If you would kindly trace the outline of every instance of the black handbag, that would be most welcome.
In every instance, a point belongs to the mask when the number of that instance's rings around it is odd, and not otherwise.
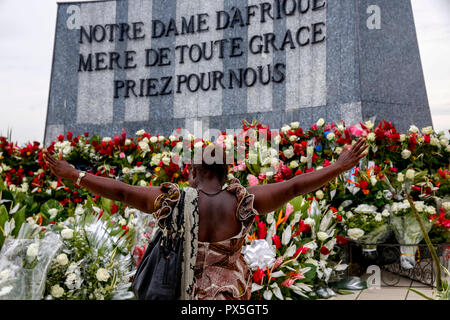
[[[156,233],[154,237],[148,246],[136,271],[132,285],[132,289],[137,299],[142,300],[174,300],[180,297],[181,293],[181,268],[183,256],[183,230],[182,226],[184,222],[184,198],[185,192],[181,191],[180,199],[178,203],[178,210],[176,234],[171,237],[167,232],[163,232],[160,228]]]

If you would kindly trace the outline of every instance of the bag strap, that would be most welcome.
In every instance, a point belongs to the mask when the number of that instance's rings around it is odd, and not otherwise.
[[[180,232],[184,222],[184,206],[185,192],[186,191],[182,190],[180,195],[180,199],[178,203],[178,207],[177,226],[177,232]]]

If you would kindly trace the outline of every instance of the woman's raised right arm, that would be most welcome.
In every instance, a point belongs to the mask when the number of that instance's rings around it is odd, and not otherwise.
[[[87,174],[81,179],[80,186],[96,194],[109,199],[122,202],[144,212],[151,213],[154,211],[154,200],[162,193],[159,187],[148,187],[134,186],[109,178],[101,177],[89,174]],[[59,160],[56,159],[47,152],[44,152],[44,159],[51,170],[56,176],[67,179],[74,183],[78,180],[79,171],[62,158],[61,153],[59,156]]]
[[[312,172],[302,174],[286,181],[272,184],[251,186],[247,188],[248,192],[254,195],[254,207],[260,214],[264,214],[276,210],[292,199],[297,196],[315,191],[342,173],[349,170],[358,164],[361,159],[366,156],[366,150],[368,146],[365,142],[365,139],[360,138],[353,146],[347,146],[336,162],[328,167]]]

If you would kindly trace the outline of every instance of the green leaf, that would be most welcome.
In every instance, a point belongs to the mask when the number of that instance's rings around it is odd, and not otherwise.
[[[5,206],[3,204],[0,208],[0,227],[1,225],[3,231],[5,223],[5,222],[9,220],[8,217],[8,212]],[[5,238],[2,231],[0,231],[0,250],[4,242]]]
[[[409,288],[407,289],[417,294],[427,300],[435,300],[432,298],[427,296],[419,291],[412,288]]]
[[[41,206],[41,211],[48,216],[50,216],[48,212],[50,209],[54,208],[58,210],[58,214],[62,212],[64,208],[63,207],[58,201],[54,199],[50,199]]]
[[[14,215],[15,223],[15,228],[12,233],[13,236],[16,237],[22,225],[26,218],[26,206],[24,206]]]

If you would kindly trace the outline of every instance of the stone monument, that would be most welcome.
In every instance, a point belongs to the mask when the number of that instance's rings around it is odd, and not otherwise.
[[[364,120],[389,120],[404,132],[412,123],[420,127],[432,124],[422,70],[410,0],[135,0],[58,3],[58,9],[45,137],[47,144],[59,134],[69,130],[76,134],[87,132],[109,136],[120,133],[124,128],[130,135],[139,129],[167,135],[178,127],[194,131],[194,124],[221,130],[242,128],[242,120],[257,120],[277,130],[284,124],[299,120],[301,127],[307,127],[322,117],[327,122],[343,120],[348,124],[356,124]]]

